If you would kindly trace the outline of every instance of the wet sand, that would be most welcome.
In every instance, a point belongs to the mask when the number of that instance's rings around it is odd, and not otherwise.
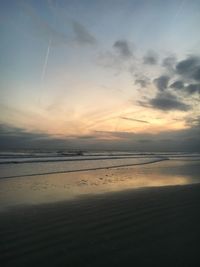
[[[183,185],[196,183],[200,183],[200,161],[170,160],[143,165],[119,168],[88,171],[69,173],[45,175],[41,175],[4,179],[0,179],[0,212],[10,207],[22,205],[26,205],[41,204],[74,199],[81,196],[93,194],[94,195],[111,192],[116,192],[135,188],[176,185]]]
[[[182,185],[130,190],[119,192],[80,197],[73,200],[48,204],[14,207],[1,212],[0,229],[0,266],[112,266],[200,266],[199,254],[200,230],[200,184],[195,185]]]

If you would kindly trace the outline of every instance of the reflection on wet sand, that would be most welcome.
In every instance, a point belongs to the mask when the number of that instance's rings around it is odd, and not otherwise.
[[[119,191],[136,188],[161,186],[176,185],[182,185],[200,182],[198,175],[200,167],[199,161],[166,161],[147,165],[110,169],[72,173],[47,175],[0,180],[0,196],[1,210],[7,207],[16,205],[45,203],[69,199],[77,197],[81,195],[90,194],[97,194],[106,192]]]

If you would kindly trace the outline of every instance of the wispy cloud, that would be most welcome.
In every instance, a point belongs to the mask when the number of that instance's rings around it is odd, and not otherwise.
[[[33,35],[34,36],[44,39],[48,41],[51,39],[52,40],[52,44],[67,44],[69,41],[66,33],[64,33],[59,30],[55,27],[55,25],[50,24],[44,17],[40,15],[37,11],[30,3],[31,2],[20,1],[19,4],[22,11],[23,16],[26,18],[26,23],[30,25],[29,29],[29,33]],[[51,16],[55,16],[55,14],[51,14]]]
[[[96,39],[83,24],[75,20],[72,20],[68,18],[60,18],[56,8],[52,9],[52,2],[49,3],[49,11],[52,18],[51,24],[44,16],[40,15],[36,8],[33,7],[29,2],[21,1],[19,4],[23,11],[23,15],[27,17],[27,21],[30,25],[31,32],[28,32],[40,38],[45,39],[49,42],[51,39],[52,45],[63,44],[68,44],[76,43],[80,45],[93,45],[97,43]],[[59,27],[58,23],[53,23],[56,21],[55,17],[58,17],[62,21],[62,27],[60,27]],[[66,25],[65,28],[63,25]],[[61,28],[63,28],[62,32]]]
[[[130,43],[126,40],[118,40],[113,44],[113,48],[119,53],[120,57],[124,58],[125,59],[130,59],[133,55],[133,50]]]
[[[135,61],[134,53],[135,47],[133,43],[128,41],[129,40],[122,40],[120,39],[115,41],[110,49],[105,51],[100,51],[97,56],[96,60],[97,64],[103,67],[113,69],[118,74],[122,72],[126,72],[130,73],[130,69],[132,65],[133,61]]]
[[[86,29],[83,25],[76,21],[73,21],[72,24],[73,29],[75,37],[75,41],[80,44],[82,45],[86,44],[93,45],[97,43],[97,41],[95,37]]]
[[[162,62],[161,66],[167,69],[169,72],[173,72],[175,67],[176,61],[176,57],[174,55],[170,55],[170,56],[165,57]]]
[[[143,61],[143,63],[149,65],[156,65],[158,62],[158,55],[153,51],[151,50],[147,52],[145,56],[144,54]]]
[[[150,123],[148,121],[136,119],[122,116],[121,115],[120,119],[131,121],[135,122],[146,123]]]
[[[135,80],[135,84],[139,84],[141,88],[146,88],[150,83],[150,79],[147,77],[143,77],[145,76],[138,78]]]

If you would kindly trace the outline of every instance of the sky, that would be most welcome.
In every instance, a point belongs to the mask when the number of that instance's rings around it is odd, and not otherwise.
[[[51,148],[56,149],[104,149],[143,151],[200,151],[199,137],[200,133],[200,39],[199,29],[200,23],[200,0],[194,0],[83,0],[15,0],[11,1],[1,0],[0,5],[0,32],[1,36],[0,49],[0,149]]]

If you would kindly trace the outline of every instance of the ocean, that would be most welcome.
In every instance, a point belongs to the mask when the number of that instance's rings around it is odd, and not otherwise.
[[[91,170],[111,168],[148,164],[166,160],[181,160],[188,161],[200,159],[200,153],[182,153],[184,152],[168,153],[164,152],[160,153],[145,152],[109,151],[94,152],[89,151],[85,152],[79,151],[43,151],[30,151],[22,152],[11,151],[7,152],[0,152],[0,179],[7,178],[14,178],[18,177],[39,175],[60,173],[75,172],[87,170]]]

